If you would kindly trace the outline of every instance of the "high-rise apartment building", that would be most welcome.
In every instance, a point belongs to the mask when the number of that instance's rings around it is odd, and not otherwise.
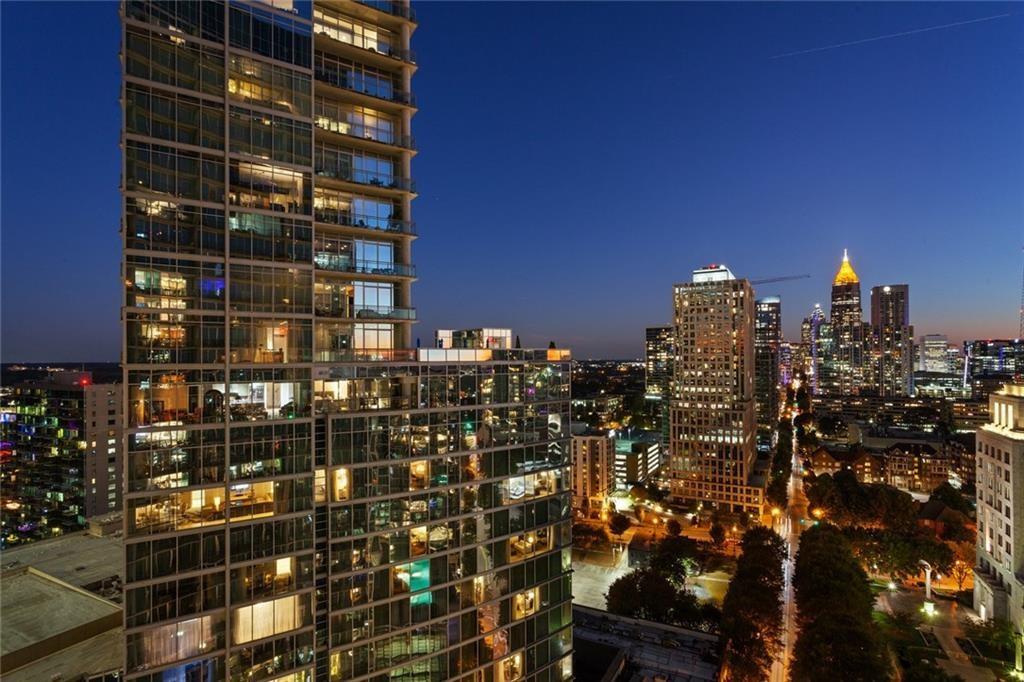
[[[994,619],[1010,621],[1015,632],[1020,633],[1024,627],[1024,602],[1019,598],[1024,592],[1024,511],[1020,497],[1024,492],[1024,384],[1009,384],[989,396],[990,421],[977,430],[976,458],[977,560],[975,571],[974,606],[983,620]]]
[[[0,520],[5,545],[31,541],[85,529],[89,518],[120,510],[122,498],[122,392],[120,384],[94,384],[90,372],[61,371],[49,373],[45,379],[11,385],[0,407]]]
[[[774,428],[778,420],[779,405],[781,323],[781,300],[776,295],[757,299],[755,307],[755,393],[758,427],[769,430]]]
[[[569,356],[564,350],[527,350],[471,344],[483,331],[462,333],[463,347],[411,349],[412,220],[411,138],[414,13],[406,2],[331,0],[309,4],[232,2],[172,3],[129,0],[123,4],[124,200],[124,372],[127,410],[125,628],[128,681],[439,679],[566,679],[571,676],[569,417]]]
[[[572,491],[573,509],[581,514],[589,516],[603,509],[608,494],[615,489],[615,441],[610,434],[592,432],[572,436]]]
[[[728,511],[750,511],[760,515],[763,507],[765,477],[754,469],[756,454],[756,425],[754,391],[754,309],[753,290],[748,280],[735,278],[726,266],[713,265],[694,271],[692,281],[674,286],[676,353],[674,368],[674,395],[670,405],[671,430],[669,472],[672,497],[712,504]]]
[[[827,366],[822,374],[827,374],[827,380],[821,383],[822,392],[835,395],[849,395],[859,393],[864,384],[865,372],[865,351],[866,343],[865,326],[862,317],[861,293],[859,279],[851,265],[845,249],[842,262],[833,282],[831,298],[830,320],[832,348],[824,360]]]
[[[653,429],[661,434],[663,446],[668,444],[668,415],[673,367],[674,349],[674,328],[670,326],[646,327],[645,344],[645,399],[649,412],[653,417]]]
[[[913,392],[913,328],[910,324],[909,311],[909,285],[897,284],[871,287],[871,345],[870,354],[872,365],[870,373],[874,380],[876,394],[883,397],[906,396]]]

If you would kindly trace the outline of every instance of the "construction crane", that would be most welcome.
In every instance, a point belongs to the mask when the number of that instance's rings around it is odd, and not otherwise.
[[[795,275],[775,277],[756,280],[751,280],[750,285],[758,285],[778,282],[802,279],[810,278],[810,274],[804,274],[800,275]]]
[[[1022,286],[1021,297],[1020,316],[1018,338],[1024,339],[1024,268],[1022,268]],[[1022,247],[1022,252],[1024,252],[1024,247]]]

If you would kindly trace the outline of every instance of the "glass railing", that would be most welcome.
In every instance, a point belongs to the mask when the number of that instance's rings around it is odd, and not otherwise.
[[[357,0],[362,4],[386,13],[405,18],[413,21],[417,21],[415,10],[410,5],[394,0]]]
[[[358,48],[410,63],[416,64],[415,53],[411,50],[392,45],[380,39],[373,39],[360,35],[354,35],[349,32],[339,31],[336,27],[318,22],[314,28],[315,33],[329,38],[338,43],[352,45]]]
[[[377,128],[363,124],[356,124],[338,120],[318,113],[315,118],[315,125],[320,129],[355,138],[369,140],[410,150],[415,149],[415,141],[413,137],[408,135],[396,135],[392,130]]]
[[[379,306],[363,305],[345,306],[315,305],[315,311],[318,316],[343,318],[372,319],[416,320],[416,309],[390,306]]]
[[[410,265],[376,261],[353,260],[346,256],[328,252],[319,251],[314,253],[314,261],[317,268],[330,271],[392,276],[415,277],[415,267]]]
[[[341,180],[371,186],[413,192],[415,186],[413,180],[394,176],[385,176],[372,172],[336,166],[332,167],[323,165],[317,165],[314,170],[317,176]]]
[[[408,234],[416,234],[415,222],[391,218],[382,218],[367,216],[352,215],[347,212],[335,209],[321,208],[314,208],[314,217],[316,221],[338,225],[363,228],[388,232],[398,232]]]
[[[318,67],[315,72],[317,79],[336,87],[361,93],[375,98],[407,105],[415,106],[415,98],[412,93],[390,87],[386,87],[363,79],[360,83],[348,73],[332,71]]]

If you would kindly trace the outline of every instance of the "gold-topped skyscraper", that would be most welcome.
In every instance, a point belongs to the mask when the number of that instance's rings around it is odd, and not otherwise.
[[[831,345],[827,356],[823,358],[824,365],[818,389],[825,394],[847,395],[860,393],[865,383],[865,343],[868,338],[862,312],[860,281],[850,262],[848,254],[844,248],[843,259],[832,284],[830,317]]]

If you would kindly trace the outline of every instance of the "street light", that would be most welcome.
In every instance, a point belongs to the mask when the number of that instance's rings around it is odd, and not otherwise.
[[[924,567],[926,576],[926,599],[922,609],[926,615],[930,617],[935,615],[935,604],[932,600],[931,595],[931,577],[933,569],[931,565],[926,560],[919,560],[919,564]]]

